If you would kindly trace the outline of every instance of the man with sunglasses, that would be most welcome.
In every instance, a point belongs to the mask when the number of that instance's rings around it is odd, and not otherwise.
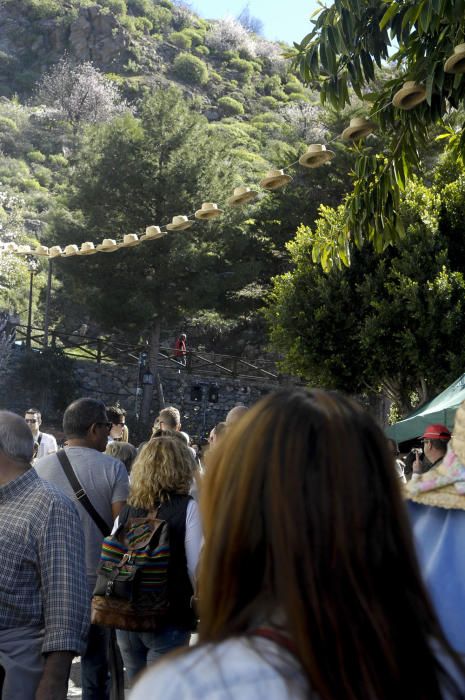
[[[91,398],[81,398],[69,405],[63,416],[63,428],[67,441],[67,447],[63,450],[82,489],[76,494],[65,472],[59,453],[47,456],[37,461],[35,466],[39,476],[55,485],[76,503],[83,527],[85,540],[87,577],[89,585],[89,597],[91,597],[96,580],[96,570],[99,562],[103,533],[98,523],[99,518],[104,521],[103,526],[110,528],[126,501],[129,487],[127,471],[122,462],[104,453],[112,423],[108,419],[105,406],[102,402]],[[89,635],[87,650],[81,659],[82,689],[82,700],[107,700],[109,695],[108,678],[108,629],[92,625]],[[97,515],[97,522],[83,505],[82,491],[86,495]]]
[[[31,430],[34,440],[34,458],[38,459],[46,455],[53,453],[57,451],[57,443],[55,438],[53,435],[40,431],[40,427],[42,422],[41,412],[36,408],[29,408],[25,414],[25,420]]]

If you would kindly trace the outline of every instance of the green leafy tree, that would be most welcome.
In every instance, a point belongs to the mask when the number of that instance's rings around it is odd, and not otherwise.
[[[292,54],[303,81],[321,90],[321,101],[340,109],[354,104],[354,93],[358,99],[358,111],[369,112],[379,128],[380,139],[366,145],[356,146],[357,162],[353,175],[353,192],[345,199],[343,227],[335,246],[343,252],[348,244],[362,245],[365,240],[371,241],[379,253],[389,244],[398,242],[405,233],[401,213],[401,194],[412,174],[421,168],[421,150],[441,131],[449,140],[449,145],[461,157],[465,148],[465,131],[462,125],[449,123],[454,112],[463,105],[465,86],[463,75],[446,72],[443,64],[464,37],[465,17],[463,1],[409,0],[338,0],[319,12],[312,30],[299,44],[295,44]],[[426,100],[413,109],[406,111],[396,108],[392,102],[393,96],[406,81],[413,81],[426,87]],[[394,68],[394,75],[385,81],[380,73],[388,61]]]
[[[465,284],[462,267],[457,269],[456,262],[448,252],[455,233],[448,223],[449,211],[453,206],[452,193],[445,196],[418,183],[410,183],[402,202],[402,217],[409,236],[397,247],[376,255],[371,246],[365,245],[354,253],[351,266],[323,272],[320,265],[311,262],[315,238],[311,230],[305,227],[300,228],[296,237],[288,246],[293,266],[291,271],[274,279],[274,287],[268,299],[266,314],[274,347],[283,352],[285,369],[318,385],[337,388],[351,393],[382,392],[396,403],[402,415],[411,410],[413,396],[421,403],[443,388],[464,370],[465,350],[463,345]],[[319,226],[327,229],[327,235],[344,224],[345,211],[343,206],[327,211]],[[437,212],[442,208],[442,219],[438,221]]]

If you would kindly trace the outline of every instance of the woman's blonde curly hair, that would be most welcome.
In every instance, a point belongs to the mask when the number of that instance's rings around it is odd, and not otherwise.
[[[187,446],[183,441],[169,437],[157,437],[148,441],[141,450],[132,467],[130,493],[127,501],[129,505],[139,508],[150,509],[156,504],[168,500],[170,496],[175,494],[188,495],[193,483],[196,464]]]

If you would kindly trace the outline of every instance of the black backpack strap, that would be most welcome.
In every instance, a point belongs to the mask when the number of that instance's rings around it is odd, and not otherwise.
[[[94,508],[85,491],[79,481],[70,462],[65,450],[61,449],[56,454],[57,457],[70,484],[73,490],[75,496],[93,520],[104,536],[105,537],[111,533],[111,529]]]

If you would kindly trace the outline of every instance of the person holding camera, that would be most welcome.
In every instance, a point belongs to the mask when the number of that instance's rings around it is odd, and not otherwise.
[[[413,452],[414,456],[412,464],[412,479],[416,479],[420,475],[429,471],[438,465],[443,459],[447,450],[447,445],[451,437],[451,433],[445,425],[439,424],[431,424],[426,428],[421,439],[423,446],[423,459],[421,449],[414,448]]]

